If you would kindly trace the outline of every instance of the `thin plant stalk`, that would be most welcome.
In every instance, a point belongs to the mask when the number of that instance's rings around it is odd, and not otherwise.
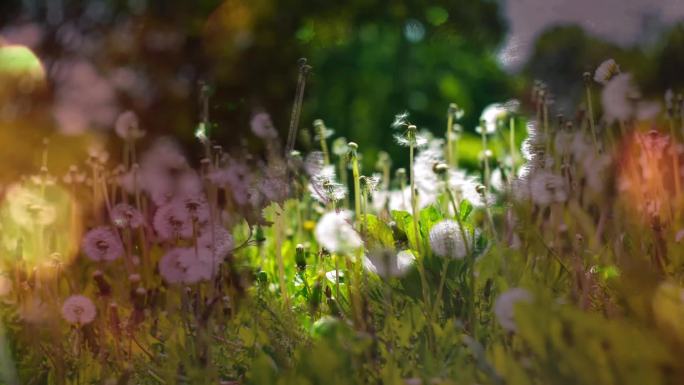
[[[446,134],[447,142],[447,149],[446,153],[447,159],[447,164],[450,166],[454,165],[453,148],[453,137],[454,109],[455,105],[451,104],[448,109],[447,122],[447,130]]]
[[[511,117],[509,121],[509,144],[511,160],[510,175],[509,179],[512,180],[515,173],[516,164],[517,160],[517,156],[515,136],[515,118]]]
[[[330,158],[329,151],[326,139],[326,127],[324,123],[321,119],[314,120],[314,126],[316,130],[319,137],[319,141],[324,160],[324,165],[330,165]]]
[[[347,164],[346,160],[344,156],[340,156],[339,161],[338,168],[339,166],[340,180],[341,184],[346,187],[348,186],[348,175]],[[344,201],[344,208],[350,208],[349,194],[345,194]]]
[[[276,259],[278,267],[278,276],[281,295],[283,299],[286,308],[289,308],[289,300],[286,287],[285,280],[285,269],[283,257],[282,252],[282,244],[284,231],[283,214],[282,212],[275,215],[275,247]]]
[[[584,73],[584,78],[586,98],[587,110],[588,115],[587,116],[588,120],[595,152],[599,153],[598,152],[598,145],[594,118],[592,97],[590,84],[591,80],[591,74],[587,73]]]
[[[285,151],[285,156],[289,157],[291,152],[294,148],[296,138],[297,134],[301,109],[306,82],[306,79],[312,67],[307,64],[307,59],[301,57],[298,62],[299,66],[299,72],[295,96],[295,100],[293,105]]]
[[[417,249],[418,253],[421,254],[420,235],[419,230],[416,189],[415,186],[414,163],[415,142],[417,126],[413,125],[408,125],[409,145],[409,172],[411,195],[411,203],[412,217]]]
[[[482,150],[484,166],[484,171],[483,184],[487,187],[489,186],[490,172],[489,159],[488,152],[487,133],[485,127],[485,123],[482,121],[481,128]]]
[[[355,215],[356,219],[358,220],[361,214],[361,202],[360,179],[360,175],[358,161],[358,145],[351,141],[348,145],[350,149],[350,161],[352,165],[352,174],[354,186],[354,193]]]

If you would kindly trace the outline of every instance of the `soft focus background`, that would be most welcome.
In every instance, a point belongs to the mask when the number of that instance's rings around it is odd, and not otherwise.
[[[3,0],[0,4],[0,138],[2,149],[2,180],[35,167],[43,137],[51,137],[52,167],[64,171],[68,165],[83,157],[87,148],[111,131],[118,113],[130,109],[139,114],[148,138],[162,134],[175,136],[192,152],[199,149],[192,135],[199,115],[198,84],[202,80],[212,85],[211,119],[217,124],[212,137],[228,147],[244,146],[258,152],[260,144],[248,133],[251,114],[264,110],[270,113],[281,137],[285,137],[296,83],[298,57],[307,57],[314,68],[307,89],[300,127],[310,130],[313,119],[321,118],[340,135],[363,144],[364,163],[371,167],[379,149],[389,152],[396,164],[406,164],[402,150],[391,144],[393,115],[406,109],[417,126],[439,133],[444,132],[447,105],[454,101],[466,111],[462,123],[466,131],[473,132],[482,109],[489,103],[518,97],[525,107],[533,80],[544,80],[554,95],[557,108],[569,115],[576,112],[568,107],[580,101],[582,75],[610,56],[636,74],[645,92],[684,85],[684,5],[678,0],[616,0],[414,1],[392,2],[368,0],[339,3],[316,0],[168,0],[162,1],[128,0],[73,1],[67,0]]]

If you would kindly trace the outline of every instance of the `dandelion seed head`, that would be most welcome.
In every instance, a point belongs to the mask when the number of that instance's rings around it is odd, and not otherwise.
[[[520,103],[516,100],[510,100],[504,103],[497,103],[491,104],[484,109],[479,120],[483,123],[475,129],[481,134],[494,134],[497,130],[499,121],[508,115],[517,112]]]
[[[361,176],[360,180],[361,188],[370,193],[376,191],[379,185],[381,177],[379,174],[375,174],[371,176]]]
[[[304,168],[308,175],[313,177],[322,173],[326,167],[324,163],[324,154],[320,151],[311,151],[306,157],[304,163]],[[345,145],[346,148],[346,142]],[[334,174],[334,168],[333,171]]]
[[[287,176],[286,167],[282,164],[277,163],[275,164],[271,164],[267,167],[263,176],[259,180],[256,186],[259,193],[264,197],[267,202],[281,202],[288,198],[290,184]]]
[[[120,114],[117,118],[115,124],[115,133],[121,138],[125,140],[133,140],[141,138],[145,135],[145,131],[139,128],[139,121],[137,115],[132,111],[127,111]]]
[[[312,176],[309,186],[309,190],[313,198],[323,204],[327,204],[331,202],[336,202],[342,200],[346,197],[347,191],[347,187],[335,181],[336,177],[335,168],[332,166],[325,166],[320,169],[318,174]]]
[[[633,100],[639,96],[639,91],[633,83],[632,75],[628,73],[622,73],[615,76],[605,84],[601,96],[601,100],[604,112],[604,118],[607,122],[611,123],[615,121],[625,121],[629,119],[633,112]]]
[[[112,207],[111,214],[111,220],[114,225],[121,228],[128,228],[135,229],[139,227],[144,224],[144,219],[142,214],[134,207],[128,204],[124,203],[120,203]]]
[[[260,112],[253,115],[250,122],[250,126],[253,133],[258,137],[262,139],[275,139],[278,137],[278,133],[273,124],[269,114],[265,112]]]
[[[232,198],[238,205],[243,206],[249,203],[249,192],[250,188],[253,183],[253,176],[249,167],[244,161],[229,158],[226,167],[212,171],[209,175],[209,180],[216,185],[224,188],[231,193]]]
[[[327,139],[331,137],[334,133],[334,130],[330,128],[325,126],[324,122],[320,119],[316,119],[315,121],[314,119],[313,125],[315,129],[315,133],[314,138],[316,140]]]
[[[223,259],[209,252],[205,249],[200,250],[196,253],[191,247],[179,256],[178,261],[185,270],[185,274],[182,281],[187,284],[191,284],[212,279],[215,274],[219,271],[220,265]]]
[[[165,240],[173,240],[177,238],[183,238],[187,239],[192,237],[192,220],[186,208],[181,204],[175,202],[162,205],[157,210],[153,218],[153,226],[160,239]]]
[[[384,250],[372,253],[368,256],[364,256],[363,265],[366,270],[386,278],[402,277],[408,272],[415,261],[415,257],[410,250],[403,250],[396,253],[390,250]]]
[[[124,248],[117,233],[113,228],[106,226],[101,226],[90,230],[84,237],[82,243],[82,248],[87,257],[94,261],[112,261],[117,259],[124,254]]]
[[[228,230],[221,226],[214,226],[213,229],[210,227],[203,230],[197,241],[198,247],[205,249],[208,253],[216,258],[222,259],[233,249],[234,245],[232,236]]]
[[[505,330],[512,331],[516,331],[517,327],[515,321],[515,308],[517,303],[524,302],[532,302],[533,298],[532,294],[528,291],[522,288],[513,288],[498,296],[494,305],[494,313],[499,323]]]
[[[612,78],[620,73],[620,69],[617,63],[612,59],[607,59],[600,64],[597,68],[594,73],[593,79],[597,82],[605,86]]]
[[[185,255],[194,252],[191,248],[175,248],[166,252],[159,261],[158,268],[160,274],[164,281],[170,284],[176,284],[184,282],[186,275],[186,267],[181,262],[181,258]]]
[[[15,223],[27,229],[34,230],[36,225],[45,226],[52,224],[57,219],[57,212],[55,207],[42,197],[39,193],[31,188],[24,187],[18,184],[13,184],[6,190],[6,199],[8,203],[9,211],[10,216]]]
[[[451,220],[443,220],[434,225],[430,231],[429,236],[430,245],[434,253],[439,256],[455,259],[463,259],[466,255],[465,241],[461,233],[458,223]]]
[[[347,139],[343,137],[339,137],[332,142],[332,152],[339,157],[343,156],[348,153],[349,149],[347,143],[348,143]]]
[[[467,200],[475,207],[481,207],[493,204],[495,199],[493,195],[486,191],[482,195],[478,190],[478,186],[480,186],[478,179],[467,175],[463,171],[452,170],[449,174],[449,186],[458,198]]]
[[[395,115],[395,117],[391,125],[394,129],[395,128],[405,127],[409,125],[408,119],[409,113],[406,111],[403,112]]]
[[[339,212],[329,212],[323,215],[319,220],[315,229],[315,236],[319,244],[330,252],[341,254],[352,254],[363,246],[363,241],[351,224],[352,215],[350,211],[341,211]]]
[[[72,295],[65,300],[62,306],[61,311],[62,317],[69,323],[81,326],[91,323],[96,318],[96,308],[92,301],[88,297],[81,295]]]
[[[461,108],[455,103],[450,103],[448,110],[448,112],[455,120],[459,120],[464,116],[465,112],[462,108]]]
[[[561,203],[567,200],[568,196],[568,192],[566,180],[563,176],[544,170],[538,170],[529,176],[529,196],[536,205],[543,206],[547,206],[553,203]]]

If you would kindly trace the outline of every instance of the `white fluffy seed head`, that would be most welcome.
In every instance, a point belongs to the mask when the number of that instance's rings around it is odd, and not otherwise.
[[[620,69],[618,65],[614,59],[607,59],[598,66],[594,74],[594,80],[599,83],[604,85],[612,78],[616,75],[620,73]]]
[[[410,250],[402,250],[395,254],[395,253],[389,250],[373,253],[369,256],[364,256],[363,265],[366,270],[386,278],[401,277],[405,275],[409,271],[415,260],[415,257]]]
[[[463,259],[466,255],[466,245],[460,229],[458,223],[452,220],[443,220],[432,227],[429,234],[430,244],[434,253],[439,256],[457,259]]]
[[[522,288],[513,288],[501,294],[496,300],[494,306],[494,312],[496,317],[503,329],[510,331],[516,331],[517,327],[515,323],[515,307],[518,302],[531,302],[533,299],[532,294],[528,291]]]
[[[316,238],[319,244],[331,252],[342,254],[352,254],[363,246],[363,241],[351,224],[351,211],[342,211],[340,212],[329,212],[323,215],[316,226],[315,231]]]

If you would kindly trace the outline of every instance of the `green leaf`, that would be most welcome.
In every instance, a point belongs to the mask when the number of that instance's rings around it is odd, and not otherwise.
[[[387,224],[381,220],[376,216],[371,214],[365,214],[365,222],[367,226],[367,233],[371,236],[373,240],[379,242],[383,247],[392,248],[394,245],[394,239],[392,231],[388,224]]]
[[[409,246],[414,250],[418,250],[416,236],[416,232],[413,223],[413,219],[412,215],[405,211],[400,211],[394,210],[391,214],[399,229],[405,233],[409,242]]]
[[[473,207],[471,203],[466,199],[462,199],[459,206],[459,211],[460,217],[462,221],[466,221],[469,216],[473,210]]]
[[[433,225],[445,218],[435,206],[431,205],[420,211],[419,216],[421,232],[426,237]]]

